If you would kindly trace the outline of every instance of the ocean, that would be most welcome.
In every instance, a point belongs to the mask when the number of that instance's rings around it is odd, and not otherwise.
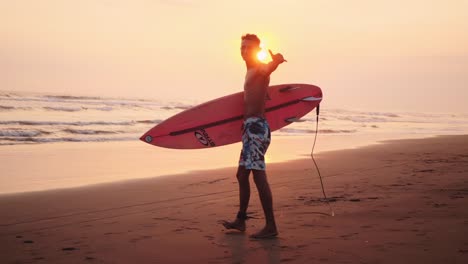
[[[6,145],[43,144],[50,144],[58,142],[96,142],[135,141],[145,132],[155,125],[169,117],[202,102],[165,102],[154,100],[59,95],[0,92],[0,147]],[[464,134],[468,132],[468,114],[458,113],[437,113],[403,112],[398,111],[386,112],[328,108],[325,100],[321,106],[319,126],[319,134],[338,135],[342,134],[351,135],[417,135],[423,136]],[[315,133],[315,110],[303,118],[303,122],[298,122],[273,133],[279,136],[301,136]]]

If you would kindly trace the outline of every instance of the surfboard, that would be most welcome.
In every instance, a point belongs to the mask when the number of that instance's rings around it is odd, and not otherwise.
[[[244,117],[243,113],[244,109],[244,93],[240,92],[209,101],[193,107],[177,114],[156,125],[140,137],[140,140],[153,145],[161,147],[177,149],[195,149],[217,147],[242,141],[242,128]],[[269,98],[266,102],[265,111],[265,116],[270,126],[271,131],[277,130],[299,120],[302,117],[314,109],[322,101],[322,92],[320,88],[316,86],[308,84],[282,84],[268,87],[268,92]]]

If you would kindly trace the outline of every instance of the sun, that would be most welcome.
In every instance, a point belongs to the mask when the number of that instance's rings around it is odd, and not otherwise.
[[[262,62],[267,62],[268,60],[268,53],[266,49],[265,50],[265,46],[262,42],[260,45],[261,50],[257,53],[257,59]]]

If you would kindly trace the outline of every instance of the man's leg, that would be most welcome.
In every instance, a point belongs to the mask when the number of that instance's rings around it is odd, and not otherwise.
[[[239,166],[236,176],[237,176],[239,187],[239,211],[236,218],[233,222],[222,221],[223,226],[227,229],[236,229],[240,231],[245,231],[246,227],[245,223],[247,216],[246,214],[250,198],[250,189],[249,178],[250,170],[246,170],[244,166]]]
[[[236,176],[237,176],[239,187],[239,197],[240,203],[239,210],[240,214],[246,215],[247,209],[249,204],[250,196],[250,187],[249,180],[250,170],[246,170],[244,166],[239,166],[238,169]]]
[[[266,172],[262,170],[252,170],[255,183],[257,187],[262,206],[264,211],[266,223],[265,227],[257,233],[252,235],[253,238],[269,238],[274,237],[278,234],[273,211],[272,195],[267,178]]]

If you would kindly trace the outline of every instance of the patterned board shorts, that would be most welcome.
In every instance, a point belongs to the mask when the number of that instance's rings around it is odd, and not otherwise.
[[[242,139],[243,147],[240,155],[239,166],[243,166],[247,169],[260,170],[265,170],[266,166],[264,156],[267,150],[271,140],[271,134],[269,126],[266,119],[257,117],[250,117],[245,120],[244,121]]]

